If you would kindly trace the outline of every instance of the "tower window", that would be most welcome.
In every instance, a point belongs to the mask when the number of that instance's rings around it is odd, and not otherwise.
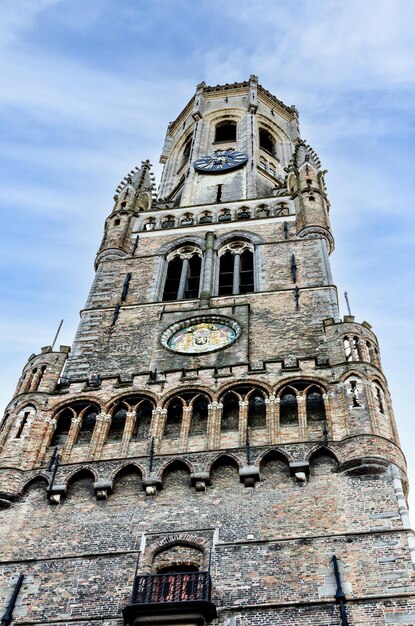
[[[251,245],[244,242],[233,242],[225,248],[220,257],[219,280],[219,291],[218,295],[234,295],[254,292],[254,276],[253,253]]]
[[[65,408],[59,415],[57,419],[57,423],[55,431],[52,440],[51,445],[56,446],[63,446],[65,443],[71,426],[72,420],[75,416],[75,413],[68,408]]]
[[[281,426],[296,424],[297,426],[298,422],[298,411],[297,398],[293,390],[288,388],[282,392],[280,399],[280,422]]]
[[[319,389],[312,387],[307,394],[306,400],[306,404],[307,420],[313,421],[320,420],[325,420],[326,418],[325,406],[323,397]]]
[[[268,131],[264,129],[260,129],[259,132],[259,142],[260,148],[272,155],[274,154],[274,140],[272,136]]]
[[[18,430],[15,437],[17,439],[21,438],[22,434],[27,423],[30,412],[25,412],[22,417],[20,423]]]
[[[201,269],[201,258],[199,249],[190,247],[186,247],[178,250],[168,262],[167,272],[163,296],[164,301],[180,300],[197,298],[199,294],[199,289]]]
[[[236,135],[237,125],[235,121],[225,121],[217,124],[215,130],[215,137],[214,141],[219,142],[236,141]]]

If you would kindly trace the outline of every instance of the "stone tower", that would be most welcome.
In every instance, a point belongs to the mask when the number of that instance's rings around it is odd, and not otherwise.
[[[406,472],[376,338],[369,323],[339,316],[337,290],[331,275],[329,256],[334,247],[324,175],[318,156],[300,136],[297,110],[281,102],[251,78],[246,82],[209,87],[203,83],[167,131],[161,158],[164,168],[157,196],[149,161],[129,173],[118,186],[95,262],[96,274],[72,348],[45,349],[30,357],[2,422],[0,435],[1,509],[1,599],[7,610],[2,624],[62,624],[115,626],[216,624],[221,626],[316,625],[415,625],[415,547],[405,502]]]

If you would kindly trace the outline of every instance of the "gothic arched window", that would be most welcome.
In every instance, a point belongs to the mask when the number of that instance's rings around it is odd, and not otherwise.
[[[202,395],[198,395],[191,404],[192,408],[192,414],[189,432],[189,436],[204,435],[207,430],[208,408],[209,403],[207,398]]]
[[[231,431],[238,430],[239,426],[239,400],[236,394],[231,391],[224,396],[222,403],[223,403],[221,426],[221,431]]]
[[[266,428],[266,408],[265,399],[263,393],[255,389],[250,395],[249,399],[248,410],[248,426],[254,429],[262,428]]]
[[[267,152],[272,155],[274,154],[274,139],[270,133],[266,130],[261,128],[260,130],[259,128],[259,142],[260,148],[265,150]]]
[[[55,430],[53,436],[51,444],[53,446],[63,446],[65,443],[71,426],[72,420],[76,415],[74,411],[67,407],[61,411],[57,417],[57,422]]]
[[[217,142],[236,141],[236,137],[237,125],[235,121],[230,121],[229,120],[218,123],[215,128],[215,137],[214,141]]]
[[[199,294],[199,289],[202,259],[200,250],[195,246],[184,246],[168,256],[167,260],[168,264],[162,301],[168,301],[198,298]]]
[[[242,241],[235,241],[228,244],[218,252],[220,256],[219,263],[219,284],[218,295],[233,295],[250,293],[254,291],[254,261],[252,245]]]
[[[297,398],[294,390],[290,388],[285,388],[282,392],[280,396],[280,422],[281,426],[296,424],[298,424],[298,407]]]
[[[169,403],[167,410],[166,420],[164,432],[164,437],[169,438],[179,438],[180,436],[183,413],[183,401],[179,398],[173,398]]]
[[[306,402],[306,406],[307,420],[311,421],[324,420],[326,419],[325,405],[323,396],[320,390],[316,387],[312,387],[307,391]]]
[[[116,406],[112,415],[110,427],[108,435],[108,441],[116,441],[122,439],[126,420],[127,411],[125,407],[124,403],[122,403]]]
[[[143,440],[147,439],[150,431],[151,422],[152,416],[152,412],[154,407],[151,401],[147,399],[140,401],[136,409],[136,418],[134,427],[132,435],[132,439]]]

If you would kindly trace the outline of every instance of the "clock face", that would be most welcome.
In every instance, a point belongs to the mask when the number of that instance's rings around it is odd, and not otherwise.
[[[246,164],[248,157],[246,154],[238,151],[230,150],[219,150],[198,159],[193,163],[196,170],[202,173],[209,173],[213,174],[224,173],[230,170],[238,168]]]

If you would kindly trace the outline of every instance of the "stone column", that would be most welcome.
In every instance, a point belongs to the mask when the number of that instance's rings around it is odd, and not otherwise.
[[[107,439],[111,423],[112,415],[101,412],[97,417],[95,427],[94,429],[90,446],[90,457],[96,460],[100,458],[104,444]]]
[[[246,431],[248,424],[248,409],[249,401],[239,401],[239,444],[242,448],[246,443]]]
[[[239,253],[235,253],[234,255],[233,274],[233,283],[232,294],[237,296],[240,292],[240,274],[241,262],[241,258]]]
[[[177,296],[176,300],[180,300],[184,299],[187,278],[189,270],[189,259],[187,258],[182,258],[182,266],[179,285]]]
[[[35,391],[37,390],[41,380],[43,372],[42,373],[41,369],[38,369],[32,379],[30,386],[30,391]]]
[[[45,423],[41,444],[39,447],[37,456],[36,457],[36,462],[41,463],[45,456],[47,448],[49,447],[55,430],[57,425],[57,420],[49,417],[44,417],[44,425]]]
[[[165,425],[167,414],[167,409],[156,407],[152,412],[152,422],[151,431],[155,438],[155,444],[154,449],[155,453],[159,452],[162,439],[164,433]]]
[[[65,445],[62,452],[62,462],[66,462],[70,459],[70,455],[78,437],[81,426],[81,421],[82,421],[80,417],[74,417],[71,421],[71,426],[69,430]]]
[[[214,244],[215,236],[213,232],[208,232],[206,235],[204,262],[204,266],[200,296],[202,303],[205,302],[207,307],[213,290],[213,268],[214,252],[213,248]]]
[[[187,450],[189,433],[193,411],[193,406],[184,406],[183,409],[181,429],[180,435],[179,450],[180,452],[184,452]]]
[[[126,417],[121,447],[121,452],[122,456],[127,456],[128,450],[136,420],[137,415],[135,411],[131,411],[126,413]]]
[[[379,435],[379,425],[377,413],[377,401],[374,394],[373,385],[370,381],[363,381],[368,409],[373,434]]]
[[[299,434],[300,440],[305,441],[308,439],[307,417],[306,410],[306,397],[302,392],[297,397],[298,414]]]
[[[276,443],[278,439],[277,427],[276,420],[276,398],[273,394],[270,397],[265,399],[266,411],[266,417],[267,439],[267,443],[272,445]]]
[[[221,421],[223,403],[213,402],[208,405],[208,417],[207,434],[206,449],[214,449],[219,447],[220,443]]]
[[[344,433],[341,434],[340,438],[350,435],[350,421],[349,404],[347,394],[346,384],[343,382],[339,382],[337,388],[337,396],[340,407],[340,411],[342,415],[343,419],[344,429]],[[333,423],[333,430],[337,423],[336,418]]]

